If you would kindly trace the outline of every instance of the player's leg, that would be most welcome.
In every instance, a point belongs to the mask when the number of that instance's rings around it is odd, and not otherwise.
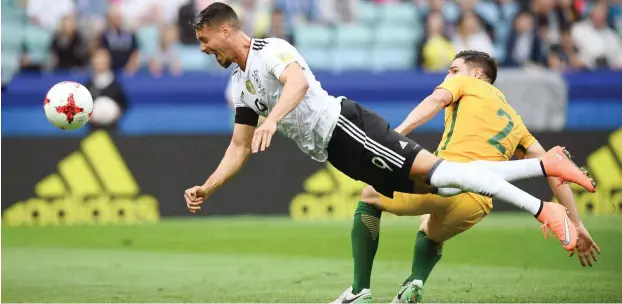
[[[441,198],[437,196],[438,200],[448,200],[447,208],[444,214],[440,215],[425,215],[421,217],[421,221],[420,230],[417,236],[411,274],[404,282],[393,301],[398,303],[402,302],[415,303],[421,302],[423,295],[423,287],[432,271],[436,265],[442,258],[442,250],[444,242],[461,233],[467,230],[483,219],[486,214],[480,203],[484,198],[470,193],[466,193],[461,195],[450,198]]]
[[[437,214],[445,211],[450,200],[432,194],[422,195],[402,193],[395,192],[393,199],[386,197],[375,191],[373,187],[367,186],[362,192],[360,201],[354,216],[352,231],[351,236],[352,254],[354,265],[354,275],[352,285],[339,297],[332,303],[341,303],[345,300],[360,297],[371,296],[370,286],[372,267],[377,250],[380,232],[379,225],[376,228],[375,223],[379,223],[379,216],[376,222],[373,212],[360,205],[372,205],[376,207],[375,210],[382,210],[398,215],[420,215],[430,213]],[[376,229],[378,231],[376,240],[372,231]],[[367,222],[363,219],[367,216]]]
[[[476,163],[460,163],[445,161],[424,150],[417,154],[412,166],[411,176],[426,174],[428,183],[439,188],[447,187],[452,188],[459,188],[467,192],[471,192],[498,199],[508,202],[525,210],[529,210],[543,225],[548,227],[558,238],[565,249],[571,251],[575,249],[577,238],[576,229],[573,223],[568,219],[565,208],[561,205],[544,202],[523,191]],[[500,166],[510,162],[499,162]]]
[[[353,293],[356,294],[362,290],[370,288],[371,273],[375,256],[379,243],[380,229],[379,225],[380,221],[380,217],[375,218],[374,210],[383,210],[398,215],[419,215],[431,213],[438,213],[445,209],[444,205],[438,203],[438,196],[432,195],[418,195],[402,193],[394,193],[394,198],[392,199],[382,195],[375,191],[372,186],[367,186],[363,191],[361,197],[361,201],[355,213],[351,236],[352,250],[354,265]],[[370,204],[376,207],[372,212],[368,212]]]
[[[511,182],[519,180],[541,177],[565,175],[573,177],[571,181],[580,184],[590,191],[594,190],[595,184],[587,172],[577,166],[571,161],[569,152],[562,147],[556,146],[548,151],[542,158],[525,159],[510,162],[486,161],[481,160],[473,162],[484,168],[485,168],[507,181]],[[437,192],[438,195],[445,196],[452,196],[461,193],[462,189],[452,188],[440,188]],[[570,171],[566,174],[562,174],[561,171]]]

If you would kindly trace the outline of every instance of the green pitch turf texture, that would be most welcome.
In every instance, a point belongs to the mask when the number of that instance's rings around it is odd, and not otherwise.
[[[350,221],[294,222],[285,218],[238,218],[167,219],[158,224],[128,227],[106,227],[2,228],[2,302],[325,302],[331,301],[351,284]],[[587,218],[585,222],[602,250],[599,262],[593,267],[582,268],[575,257],[569,258],[554,238],[544,241],[536,220],[524,214],[493,214],[473,229],[453,239],[446,245],[443,258],[426,284],[425,297],[426,302],[622,302],[622,217]],[[400,218],[383,221],[379,249],[372,279],[372,290],[375,302],[390,302],[400,283],[408,276],[418,218]]]

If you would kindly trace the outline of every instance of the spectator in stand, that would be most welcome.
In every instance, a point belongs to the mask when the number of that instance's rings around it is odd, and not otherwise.
[[[123,88],[116,79],[111,67],[111,58],[108,52],[102,48],[93,52],[91,58],[92,72],[91,76],[86,85],[87,89],[90,91],[94,101],[94,110],[89,125],[93,129],[103,129],[112,130],[116,129],[118,122],[127,109],[127,99]]]
[[[607,68],[617,70],[622,69],[622,42],[620,36],[607,25],[607,5],[604,1],[600,1],[593,6],[588,19],[576,24],[571,30],[572,39],[578,50],[578,55],[581,61],[590,69],[600,69]]]
[[[32,24],[43,27],[50,30],[56,30],[61,21],[62,18],[68,15],[75,15],[75,5],[73,0],[28,0],[27,5],[27,14],[31,23]]]
[[[277,8],[273,10],[271,17],[271,22],[269,30],[265,36],[270,37],[280,38],[285,40],[289,42],[290,44],[294,45],[294,36],[290,33],[288,33],[286,27],[285,18],[282,12]]]
[[[67,16],[63,17],[59,29],[54,36],[53,40],[50,47],[52,56],[52,66],[56,69],[71,69],[83,67],[85,65],[86,57],[85,57],[87,49],[86,48],[85,41],[77,30],[76,23],[76,19],[72,14]]]
[[[477,16],[471,11],[463,12],[458,21],[458,28],[452,39],[456,53],[465,50],[473,50],[485,52],[494,56],[494,46],[491,39],[483,29]]]
[[[490,38],[494,43],[494,26],[479,14],[475,9],[476,5],[478,4],[479,0],[458,0],[457,3],[459,7],[462,14],[470,13],[474,15],[478,20],[480,26]]]
[[[444,23],[443,27],[446,34],[453,33],[453,25],[450,21],[446,19],[443,13],[443,7],[445,4],[445,0],[430,0],[427,4],[427,10],[421,15],[420,24],[424,27],[422,32],[427,32],[427,28],[429,18],[427,17],[431,14],[438,13],[443,16]]]
[[[264,5],[256,0],[242,0],[242,6],[236,10],[241,21],[244,32],[248,33],[253,37],[260,37],[267,33],[270,22],[270,11],[265,8],[270,6],[268,5]]]
[[[560,17],[559,13],[555,12],[556,5],[555,0],[532,0],[531,11],[535,14],[536,28],[537,32],[541,35],[544,49],[549,49],[551,45],[559,44],[561,32],[561,29],[567,26]]]
[[[95,37],[104,30],[106,22],[106,13],[108,10],[109,0],[76,0],[77,12],[77,22],[82,34],[89,38]]]
[[[115,0],[116,4],[120,7],[124,19],[127,26],[134,29],[147,25],[156,25],[173,24],[177,22],[178,12],[180,8],[187,0]]]
[[[445,71],[450,65],[456,53],[451,41],[446,34],[444,26],[445,22],[443,15],[437,11],[427,14],[426,27],[426,32],[420,43],[418,44],[417,51],[416,67],[428,71]]]
[[[127,98],[122,86],[115,77],[110,65],[110,54],[104,49],[94,50],[91,56],[91,65],[92,69],[91,76],[86,85],[93,97],[93,115],[89,123],[90,129],[101,129],[112,130],[116,129],[118,123],[121,118],[127,109]]]
[[[555,11],[559,20],[562,30],[562,31],[566,29],[571,27],[574,23],[578,22],[580,18],[580,14],[573,0],[559,0],[556,7]]]
[[[186,45],[193,45],[198,44],[194,28],[190,25],[194,19],[197,14],[206,7],[214,1],[212,0],[189,0],[179,8],[177,18],[177,23],[179,27],[179,40],[181,44]]]
[[[529,11],[521,11],[516,17],[506,45],[506,56],[504,64],[506,66],[513,67],[538,65],[543,63],[544,55],[542,51],[542,43],[534,25],[534,17]]]
[[[174,75],[178,75],[181,74],[181,63],[179,59],[179,51],[178,53],[179,44],[177,38],[178,34],[176,26],[166,26],[161,29],[161,35],[159,48],[151,56],[149,60],[149,69],[153,76],[161,76],[166,68]]]
[[[292,30],[294,26],[311,22],[314,22],[321,19],[318,7],[317,0],[275,0],[275,7],[281,10],[285,14],[288,32],[293,32]]]
[[[580,70],[586,67],[577,55],[577,49],[574,44],[569,29],[565,29],[561,35],[561,44],[555,45],[552,47],[548,54],[548,64],[549,68],[560,71],[567,71]]]
[[[350,23],[355,21],[355,0],[317,0],[317,2],[319,13],[322,19],[321,21],[330,24],[341,24]]]
[[[126,73],[131,75],[135,73],[140,66],[137,37],[134,32],[128,31],[122,28],[122,17],[120,8],[115,5],[110,7],[108,14],[108,20],[107,28],[101,35],[98,46],[105,49],[110,53],[111,59],[111,66],[113,70],[122,70]]]
[[[180,7],[178,14],[179,38],[180,43],[184,45],[191,45],[198,44],[198,40],[196,38],[196,34],[194,28],[190,25],[201,8],[198,7],[199,1],[190,0],[184,5]]]

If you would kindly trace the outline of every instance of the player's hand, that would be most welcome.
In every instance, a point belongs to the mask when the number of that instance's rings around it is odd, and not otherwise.
[[[204,202],[207,197],[207,192],[200,186],[196,186],[186,190],[184,194],[185,202],[186,200],[188,210],[193,213],[195,213],[201,210],[201,206]]]
[[[578,235],[577,245],[575,251],[571,252],[569,256],[573,256],[576,251],[579,259],[582,266],[585,267],[587,263],[591,268],[593,264],[597,261],[597,257],[600,253],[600,250],[598,246],[594,241],[585,227],[581,224],[576,227]]]
[[[277,129],[277,124],[273,119],[266,118],[262,124],[255,131],[254,136],[252,142],[252,153],[256,153],[259,151],[263,151],[270,146],[272,136],[276,133]]]

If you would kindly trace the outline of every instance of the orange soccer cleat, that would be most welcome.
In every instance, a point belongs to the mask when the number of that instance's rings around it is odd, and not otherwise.
[[[537,218],[543,225],[541,226],[545,239],[549,238],[546,230],[550,230],[560,241],[564,249],[573,252],[577,243],[577,231],[575,226],[567,215],[567,211],[565,207],[557,203],[543,202],[543,206],[541,211]]]
[[[542,165],[547,176],[558,177],[562,183],[573,182],[583,187],[590,192],[595,192],[596,183],[590,176],[589,172],[586,169],[578,167],[571,159],[570,153],[564,148],[559,146],[555,146],[546,153],[541,159]]]

